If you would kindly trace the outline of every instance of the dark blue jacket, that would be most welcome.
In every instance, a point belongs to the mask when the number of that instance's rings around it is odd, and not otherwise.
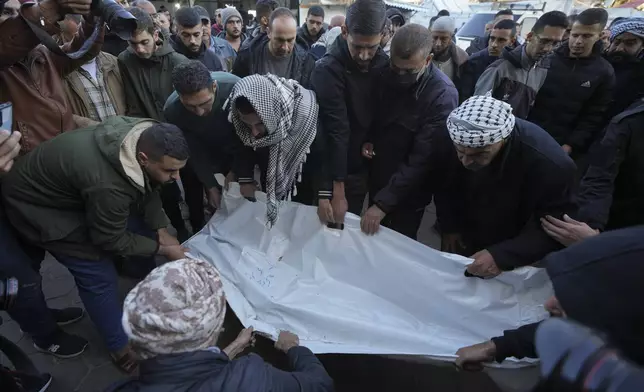
[[[459,101],[462,102],[474,95],[476,83],[487,67],[496,61],[499,57],[490,55],[487,48],[486,48],[471,55],[468,60],[459,67],[460,77],[457,87],[459,92]]]
[[[592,227],[598,229],[613,229],[644,224],[644,99],[641,99],[625,111],[612,119],[606,130],[604,137],[596,148],[591,152],[589,161],[590,165],[582,181],[578,198],[580,207],[578,219],[587,223]]]
[[[180,354],[159,356],[141,362],[139,378],[121,383],[107,391],[114,392],[312,392],[330,392],[334,389],[333,382],[320,362],[310,350],[304,347],[296,347],[289,350],[287,357],[293,372],[288,372],[277,369],[263,361],[261,357],[251,354],[232,361],[223,353],[217,353],[204,350]]]
[[[644,313],[640,312],[641,299],[644,295],[644,287],[641,283],[644,279],[644,225],[626,229],[610,231],[583,241],[546,257],[543,261],[553,285],[556,297],[569,318],[605,334],[609,343],[624,353],[628,358],[640,365],[644,365],[644,337],[641,332],[644,328]],[[495,343],[497,350],[496,360],[500,361],[508,357],[536,357],[534,346],[534,336],[538,323],[527,325],[515,330],[504,331],[504,335],[492,339]]]
[[[389,58],[380,47],[372,61],[368,72],[361,72],[350,55],[346,40],[339,35],[329,52],[317,62],[311,77],[311,85],[316,94],[320,108],[319,113],[319,118],[327,134],[327,140],[326,144],[328,153],[329,171],[332,180],[344,181],[348,174],[358,173],[365,169],[366,163],[361,153],[361,148],[373,123],[375,116],[373,108],[376,89],[381,72],[389,66]]]
[[[383,75],[376,110],[377,118],[368,138],[373,144],[376,155],[372,158],[369,182],[369,193],[374,203],[387,213],[402,206],[411,208],[424,207],[431,201],[431,192],[425,192],[421,189],[430,170],[431,154],[431,144],[435,133],[446,133],[446,120],[451,111],[458,106],[458,94],[453,84],[447,76],[431,63],[419,82],[411,88],[402,90],[397,86],[391,84],[390,75]]]
[[[582,58],[576,58],[570,57],[569,45],[565,42],[551,54],[547,58],[549,65],[547,76],[536,97],[535,102],[527,119],[542,127],[561,145],[570,145],[575,155],[584,154],[599,135],[605,124],[607,111],[611,102],[615,79],[613,67],[600,55],[602,44],[600,40],[595,46],[590,57]]]
[[[503,270],[510,270],[516,267],[534,264],[551,252],[560,249],[561,245],[546,234],[541,228],[540,218],[548,214],[562,219],[562,214],[575,214],[574,190],[576,166],[559,145],[542,129],[534,124],[517,118],[515,126],[504,147],[490,165],[476,172],[465,169],[459,161],[449,136],[435,139],[433,147],[447,153],[442,163],[437,162],[434,166],[441,179],[436,181],[445,185],[435,196],[437,211],[444,233],[461,233],[470,254],[486,249],[491,253],[498,267]]]

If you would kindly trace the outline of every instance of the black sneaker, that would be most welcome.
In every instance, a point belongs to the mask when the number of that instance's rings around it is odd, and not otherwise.
[[[84,315],[84,311],[82,308],[72,307],[61,309],[50,309],[54,319],[59,326],[62,326],[74,323],[82,319]]]
[[[34,347],[39,351],[60,358],[72,358],[78,356],[84,352],[88,344],[87,340],[84,339],[75,335],[68,334],[62,331],[58,331],[54,335],[49,344],[40,346],[34,342]]]

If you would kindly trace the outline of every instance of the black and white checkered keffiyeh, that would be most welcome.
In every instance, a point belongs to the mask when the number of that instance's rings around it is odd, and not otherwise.
[[[515,122],[515,117],[512,112],[512,107],[508,103],[492,98],[489,93],[487,95],[471,97],[450,113],[447,120],[447,127],[451,138],[454,143],[465,147],[476,148],[480,148],[494,144],[508,137],[514,128]]]
[[[616,37],[624,32],[628,32],[641,38],[644,38],[644,17],[630,17],[619,21],[613,25],[610,29],[611,35],[610,40],[612,41]]]
[[[301,87],[297,81],[282,78],[271,74],[261,75],[255,74],[242,79],[235,84],[228,99],[228,104],[231,108],[229,117],[234,126],[239,137],[245,145],[255,148],[269,147],[269,161],[266,177],[267,211],[268,226],[272,227],[277,220],[279,202],[290,198],[291,194],[296,195],[296,181],[301,181],[302,168],[316,135],[319,107],[312,92]],[[245,97],[249,101],[264,124],[267,134],[259,139],[252,138],[250,127],[242,121],[234,103],[240,97]],[[305,94],[310,95],[311,99],[305,99]]]

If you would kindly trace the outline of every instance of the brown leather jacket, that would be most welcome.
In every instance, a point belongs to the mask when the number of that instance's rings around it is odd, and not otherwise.
[[[97,58],[97,65],[101,71],[108,95],[113,103],[117,115],[125,115],[126,108],[125,93],[122,79],[118,65],[117,58],[109,53],[100,52]],[[73,72],[65,77],[65,90],[67,98],[71,105],[73,114],[82,117],[89,118],[98,121],[98,119],[92,118],[92,114],[89,109],[92,103],[82,83],[79,72]]]
[[[0,25],[0,32],[3,41],[10,41],[0,46],[0,87],[0,102],[13,102],[13,131],[20,131],[22,135],[21,144],[22,153],[28,152],[41,143],[63,132],[75,129],[76,125],[72,116],[71,107],[65,95],[62,78],[70,73],[99,53],[103,41],[104,27],[92,48],[82,58],[75,60],[53,53],[33,39],[30,29],[26,23],[11,20]],[[62,48],[66,51],[77,51],[95,28],[84,20],[74,40]],[[16,54],[22,54],[22,58],[14,63],[7,63],[9,59],[16,60]],[[14,19],[22,19],[21,15]],[[23,54],[30,49],[26,56]]]

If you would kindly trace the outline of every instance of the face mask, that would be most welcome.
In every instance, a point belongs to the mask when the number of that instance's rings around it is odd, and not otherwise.
[[[414,85],[421,79],[427,68],[425,65],[419,72],[415,73],[408,73],[401,75],[392,70],[391,69],[389,80],[392,85],[397,87],[404,88],[408,88]]]

